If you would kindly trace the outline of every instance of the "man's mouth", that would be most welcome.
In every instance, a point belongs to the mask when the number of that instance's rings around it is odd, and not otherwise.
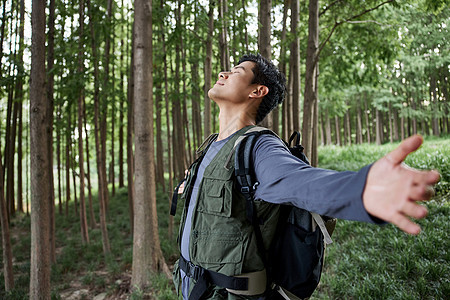
[[[217,81],[216,84],[223,86],[225,84],[219,81]]]

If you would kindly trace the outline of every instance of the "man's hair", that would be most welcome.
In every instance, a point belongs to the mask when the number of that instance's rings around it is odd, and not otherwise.
[[[254,78],[252,84],[260,84],[266,86],[269,90],[268,94],[263,99],[257,110],[256,123],[261,122],[267,115],[272,110],[279,104],[281,104],[284,99],[286,88],[286,79],[283,73],[282,74],[271,61],[258,54],[247,54],[242,56],[237,64],[247,61],[255,62],[255,67],[251,68],[254,74]]]

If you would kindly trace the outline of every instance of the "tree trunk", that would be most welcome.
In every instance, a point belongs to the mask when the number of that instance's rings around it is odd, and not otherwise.
[[[125,87],[125,74],[124,70],[125,66],[124,61],[124,53],[128,53],[127,48],[125,46],[123,37],[125,34],[124,24],[127,24],[124,13],[125,9],[124,0],[122,0],[121,5],[122,26],[121,27],[122,37],[120,43],[121,47],[120,62],[120,94],[121,98],[119,100],[120,109],[119,110],[119,163],[119,188],[124,188],[124,121]]]
[[[209,11],[208,16],[209,20],[208,25],[208,31],[206,43],[206,57],[204,67],[204,77],[205,82],[204,89],[205,87],[204,94],[205,99],[204,108],[204,138],[206,139],[211,133],[211,101],[208,95],[208,92],[211,87],[212,67],[212,54],[213,56],[212,42],[214,30],[214,0],[209,0]]]
[[[318,45],[319,31],[318,0],[309,0],[308,41],[305,78],[305,87],[303,111],[302,136],[306,154],[311,156],[314,151],[313,144],[318,144],[313,139],[314,132],[318,125],[317,119],[313,116],[317,100],[317,92],[316,79],[318,68],[316,60],[318,59]],[[316,166],[313,160],[312,162],[311,161],[312,166]]]
[[[62,198],[63,200],[62,191],[62,185],[61,180],[62,182],[61,161],[61,129],[62,128],[58,127],[56,132],[56,136],[57,160],[57,164],[58,184],[58,200],[59,214],[62,215],[63,213],[63,205]],[[57,115],[57,124],[61,123],[60,122],[61,116],[61,108],[62,107],[58,106]]]
[[[289,6],[289,0],[284,0],[283,13],[282,29],[280,41],[281,47],[280,53],[280,57],[279,70],[284,74],[286,74],[287,68],[287,61],[286,54],[287,50],[285,45],[286,41],[287,31],[287,18]],[[289,130],[288,127],[288,120],[287,113],[288,115],[287,106],[287,94],[284,101],[282,106],[281,121],[281,137],[284,139],[288,139]]]
[[[134,154],[133,150],[134,132],[134,72],[133,68],[134,62],[134,52],[131,50],[131,54],[127,92],[127,99],[128,103],[127,108],[127,181],[129,209],[130,223],[131,232],[134,233],[134,203],[135,195],[134,172]],[[132,28],[132,36],[134,36],[134,22]],[[134,49],[134,38],[132,38],[132,49]]]
[[[340,123],[339,118],[336,114],[335,119],[335,123],[336,139],[336,143],[338,146],[342,146],[343,145],[342,143],[340,131]]]
[[[134,68],[136,72],[134,90],[135,102],[134,116],[136,160],[135,169],[136,190],[134,223],[140,225],[134,227],[133,240],[134,238],[132,273],[131,285],[138,288],[144,288],[150,284],[149,277],[150,272],[162,270],[169,272],[164,260],[160,246],[158,231],[154,174],[153,120],[152,79],[152,1],[135,0],[135,46],[133,50],[135,55]]]
[[[259,2],[259,10],[258,17],[260,26],[258,32],[258,49],[262,56],[270,60],[271,58],[271,16],[272,0],[263,0]],[[274,129],[273,118],[273,113],[271,112],[261,121],[261,125],[270,129]]]
[[[304,130],[304,127],[301,127],[300,122],[301,111],[300,110],[300,105],[301,85],[300,78],[301,74],[300,65],[300,41],[299,34],[300,12],[299,0],[291,0],[291,34],[293,37],[291,44],[291,55],[292,61],[289,68],[292,68],[292,72],[290,74],[292,77],[292,91],[291,95],[292,111],[292,118],[293,130],[298,131]],[[305,140],[305,136],[302,133],[303,144]],[[313,77],[313,74],[311,74],[311,81]]]
[[[326,145],[330,145],[332,144],[331,133],[331,124],[329,114],[327,109],[325,113],[325,120],[326,126],[325,124],[326,136]]]
[[[80,219],[82,241],[84,245],[89,243],[89,235],[88,230],[86,210],[85,199],[85,179],[84,162],[83,139],[83,130],[84,108],[84,90],[81,86],[80,92],[78,96],[78,162],[79,166],[80,188]],[[79,22],[80,26],[79,31],[79,38],[81,41],[84,33],[84,0],[80,0],[79,5]],[[82,43],[79,44],[78,61],[78,70],[81,79],[84,71],[84,61],[83,48]]]
[[[362,119],[361,104],[360,97],[358,97],[357,102],[357,119],[356,137],[356,142],[357,144],[361,144],[363,143],[362,128]]]
[[[169,189],[174,189],[173,178],[174,178],[172,153],[171,134],[170,120],[169,105],[169,88],[168,69],[166,52],[165,37],[164,25],[160,23],[161,40],[163,56],[164,80],[164,96],[166,112],[166,120],[167,142],[168,165],[169,185]],[[169,239],[173,239],[173,217],[169,213],[168,235]],[[160,4],[162,8],[165,2],[161,0]],[[206,113],[205,118],[206,120]],[[170,203],[170,197],[169,200]]]
[[[156,179],[156,183],[162,187],[164,192],[166,191],[164,177],[164,166],[163,153],[164,153],[162,137],[162,93],[161,95],[162,87],[162,80],[158,80],[156,83],[156,90],[157,92],[155,96],[156,121]]]
[[[352,145],[352,139],[351,132],[352,134],[351,125],[351,119],[349,110],[348,109],[345,115],[345,122],[346,126],[345,126],[347,129],[346,133],[347,145]]]
[[[106,200],[105,196],[107,193],[107,188],[105,185],[106,181],[103,162],[104,162],[100,143],[101,143],[99,135],[100,127],[99,117],[100,113],[99,100],[99,83],[98,85],[99,76],[96,39],[95,41],[93,13],[90,0],[87,3],[89,10],[89,23],[91,35],[91,40],[92,54],[94,69],[94,129],[95,143],[97,167],[98,183],[98,192],[100,219],[100,223],[102,238],[103,251],[105,255],[111,252],[106,224]]]
[[[8,221],[7,211],[5,203],[4,194],[4,187],[3,168],[0,154],[0,222],[2,231],[3,267],[3,274],[5,286],[5,291],[11,291],[14,287],[13,267],[12,258],[12,254],[10,237],[10,233]]]
[[[382,144],[381,129],[382,124],[381,123],[381,114],[379,110],[377,109],[375,109],[376,113],[376,143],[377,145],[381,145]]]
[[[84,123],[84,129],[86,140],[85,138],[86,159],[87,171],[86,175],[88,191],[88,195],[89,215],[89,225],[91,229],[95,228],[97,223],[96,222],[93,208],[92,189],[90,177],[91,177],[90,163],[89,138],[89,134],[87,128],[87,123],[86,104],[85,97],[83,97],[83,101]]]
[[[369,121],[369,116],[370,110],[368,109],[367,98],[366,100],[366,95],[364,92],[364,104],[365,110],[364,114],[365,118],[366,130],[367,143],[370,144],[371,142],[371,127]]]
[[[50,276],[51,269],[50,252],[50,226],[49,195],[51,192],[49,188],[50,177],[49,170],[49,153],[48,144],[49,126],[47,113],[49,104],[45,93],[46,89],[45,76],[46,78],[45,61],[45,11],[46,1],[32,1],[32,32],[31,61],[30,102],[30,138],[31,174],[31,257],[30,274],[30,299],[51,299]]]
[[[54,57],[54,42],[55,20],[55,0],[50,0],[48,23],[48,46],[47,67],[49,72],[47,72],[47,91],[48,107],[47,116],[49,124],[49,132],[47,137],[49,169],[48,171],[50,180],[49,181],[49,205],[50,227],[50,254],[52,263],[56,262],[55,220],[55,196],[54,189],[53,166],[53,124],[54,102],[54,77],[53,73]]]
[[[67,126],[66,129],[66,134],[65,157],[66,179],[66,193],[65,212],[65,216],[68,217],[69,203],[71,198],[70,183],[70,163],[71,159],[70,152],[70,144],[71,142],[70,137],[71,131],[69,126]],[[70,107],[67,108],[67,112],[68,120],[69,120],[71,112],[70,111]]]
[[[218,5],[218,12],[219,12],[218,16],[220,24],[219,41],[219,47],[221,66],[222,70],[226,71],[230,70],[229,53],[229,49],[227,39],[228,34],[227,31],[228,25],[224,16],[228,16],[227,5],[227,0],[219,0]]]

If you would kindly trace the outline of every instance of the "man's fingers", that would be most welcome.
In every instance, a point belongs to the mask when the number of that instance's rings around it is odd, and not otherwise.
[[[411,218],[419,219],[424,218],[427,214],[428,212],[426,208],[422,206],[411,201],[407,202],[406,202],[402,209],[402,213],[406,216],[413,217]]]
[[[407,233],[414,235],[416,235],[420,233],[420,226],[419,226],[413,222],[407,217],[399,213],[398,213],[392,218],[394,219],[390,222],[397,226],[402,230]]]
[[[403,141],[398,147],[388,154],[386,155],[386,159],[393,163],[394,165],[399,164],[404,161],[405,158],[412,152],[413,152],[419,148],[423,141],[423,140],[422,136],[418,135],[414,135],[414,136],[408,138]]]

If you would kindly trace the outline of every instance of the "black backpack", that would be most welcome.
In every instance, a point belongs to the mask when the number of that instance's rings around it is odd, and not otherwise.
[[[294,299],[310,297],[319,283],[323,265],[325,245],[332,242],[330,236],[335,227],[336,219],[318,215],[297,207],[282,205],[280,211],[280,215],[274,239],[269,249],[265,249],[259,225],[265,220],[259,220],[254,207],[254,193],[259,183],[254,180],[253,168],[251,166],[251,156],[256,140],[263,134],[277,135],[264,127],[253,127],[235,143],[235,173],[237,181],[246,200],[247,218],[252,222],[257,240],[258,249],[266,267],[269,288],[274,294],[271,299]],[[304,153],[303,148],[300,144],[300,132],[294,132],[290,138],[288,143],[284,142],[292,154],[306,163],[310,164]]]

